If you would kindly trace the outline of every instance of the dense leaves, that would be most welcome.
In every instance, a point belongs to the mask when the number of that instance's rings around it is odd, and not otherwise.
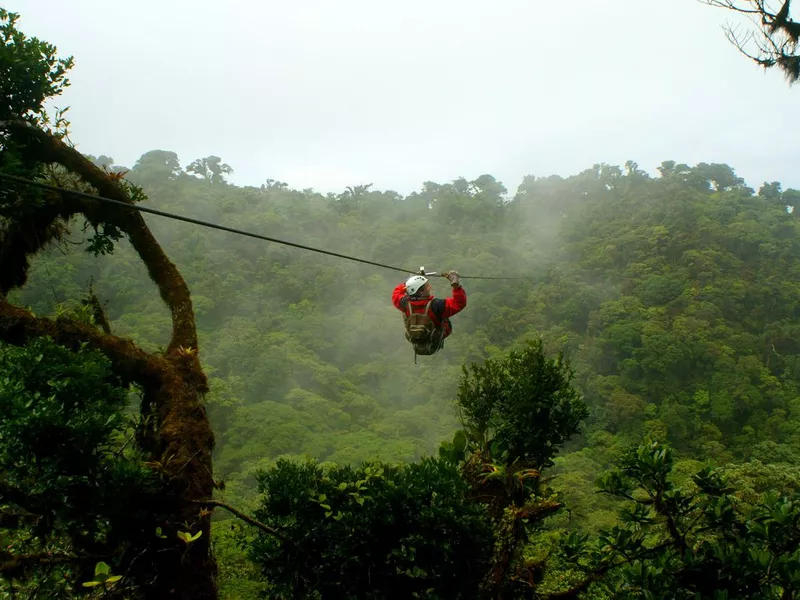
[[[366,463],[360,467],[336,466],[325,468],[313,461],[302,463],[282,461],[259,477],[259,489],[264,495],[263,505],[256,514],[260,520],[278,529],[289,540],[285,541],[264,532],[251,547],[250,554],[263,568],[264,574],[273,587],[267,595],[271,598],[321,598],[334,597],[346,599],[399,597],[410,598],[476,598],[479,580],[487,568],[491,544],[491,530],[483,507],[466,499],[467,485],[455,467],[443,460],[427,458],[419,462],[402,466]]]
[[[542,484],[543,469],[553,465],[553,459],[563,444],[579,431],[581,422],[588,414],[586,406],[570,383],[573,374],[569,365],[560,354],[554,360],[545,354],[541,340],[528,343],[523,349],[463,369],[456,403],[465,429],[440,448],[440,455],[454,459],[463,454],[462,474],[471,487],[470,497],[487,506],[495,539],[492,566],[482,582],[483,597],[496,598],[530,594],[536,589],[547,566],[547,559],[529,560],[523,554],[526,543],[542,529],[543,524],[563,507],[549,487]]]
[[[0,563],[0,574],[12,580],[48,582],[57,588],[73,588],[91,579],[97,561],[106,560],[128,576],[116,586],[130,591],[147,576],[148,557],[142,555],[155,539],[155,530],[165,508],[158,501],[164,487],[158,476],[142,464],[140,457],[124,446],[132,431],[123,412],[127,404],[126,391],[109,369],[109,362],[100,352],[83,349],[75,354],[43,337],[21,348],[0,345],[0,475],[0,538],[4,543]],[[139,563],[131,564],[138,553]],[[31,571],[39,574],[31,580]]]
[[[567,551],[599,573],[611,572],[598,586],[616,598],[675,598],[720,600],[730,598],[780,599],[797,597],[800,592],[800,496],[796,491],[788,495],[767,492],[753,503],[744,502],[721,473],[708,468],[695,473],[690,486],[678,487],[672,482],[673,456],[671,449],[655,442],[630,449],[622,458],[619,467],[602,477],[601,490],[629,501],[622,512],[623,524],[601,534],[596,543],[583,545],[573,537]]]
[[[43,124],[47,122],[44,110],[44,104],[47,99],[60,95],[69,84],[66,74],[73,65],[73,58],[57,58],[55,46],[34,37],[28,37],[15,26],[20,15],[0,8],[0,77],[3,87],[0,97],[0,120],[16,118],[24,118],[34,124]]]
[[[555,360],[545,356],[541,339],[518,351],[513,351],[501,360],[490,359],[480,365],[473,364],[469,370],[465,367],[457,398],[457,403],[469,433],[480,449],[509,464],[523,460],[536,470],[551,466],[553,457],[560,446],[579,430],[580,422],[588,416],[588,411],[577,390],[569,385],[573,375],[560,354]]]

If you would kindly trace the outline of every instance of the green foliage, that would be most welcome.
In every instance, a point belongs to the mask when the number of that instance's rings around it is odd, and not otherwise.
[[[118,242],[123,236],[122,232],[117,227],[112,225],[103,224],[99,227],[94,229],[94,235],[88,239],[85,249],[88,252],[96,256],[101,255],[109,255],[113,253],[114,247],[114,242]]]
[[[671,480],[674,459],[672,450],[656,441],[632,448],[621,457],[619,467],[603,476],[599,483],[602,492],[628,500],[621,514],[623,524],[601,533],[597,541],[589,542],[585,536],[569,535],[564,546],[564,554],[587,573],[589,581],[599,579],[598,587],[617,598],[670,598],[701,599],[748,598],[765,599],[794,598],[800,591],[800,495],[780,496],[769,491],[753,504],[743,503],[719,472],[706,468],[696,473],[690,486],[676,487]]]
[[[104,562],[101,561],[95,566],[94,579],[90,581],[83,582],[82,587],[112,586],[123,578],[119,575],[111,575],[109,566]]]
[[[56,58],[56,47],[35,37],[29,38],[15,26],[20,15],[0,8],[0,79],[3,83],[0,95],[0,120],[24,118],[36,126],[48,123],[44,108],[45,101],[62,93],[69,84],[66,73],[74,65],[71,57],[63,59]]]
[[[504,359],[489,359],[482,365],[473,364],[470,369],[464,368],[457,399],[457,404],[464,424],[474,444],[494,457],[508,463],[523,461],[538,469],[551,466],[559,447],[580,430],[580,422],[588,416],[588,411],[579,394],[570,384],[572,377],[572,370],[560,354],[553,360],[546,356],[541,340],[529,343],[521,350],[513,350]]]
[[[451,442],[446,441],[441,444],[438,451],[440,458],[449,462],[457,465],[466,459],[467,437],[463,430],[457,430]]]
[[[487,360],[481,365],[472,364],[470,369],[464,368],[456,402],[465,430],[457,432],[452,442],[442,444],[439,451],[441,458],[462,466],[463,476],[470,486],[469,496],[485,506],[494,532],[492,567],[481,582],[481,588],[488,597],[512,597],[536,587],[546,568],[547,556],[530,559],[524,556],[524,546],[542,527],[545,520],[559,511],[562,505],[542,483],[542,469],[551,466],[560,446],[578,431],[581,420],[587,416],[587,409],[570,383],[572,371],[561,355],[549,360],[540,341],[527,343],[522,350],[509,352],[506,356]]]
[[[56,110],[54,122],[45,109],[46,101],[61,94],[69,84],[67,73],[73,66],[73,58],[58,59],[55,46],[36,38],[27,36],[17,28],[19,14],[0,8],[0,91],[0,121],[23,120],[40,127],[53,126],[55,135],[65,136],[68,123],[64,117],[66,110]],[[28,177],[39,175],[41,165],[32,162],[21,153],[21,148],[3,134],[0,138],[0,172]],[[35,203],[41,193],[27,191],[27,202],[20,202],[19,194],[5,181],[0,188],[0,231],[6,230],[9,220],[19,218],[30,210],[30,205]]]
[[[99,556],[114,562],[117,572],[127,571],[126,583],[135,586],[150,574],[146,554],[156,522],[169,507],[159,504],[164,484],[146,468],[133,450],[122,451],[124,437],[130,436],[123,413],[127,403],[127,392],[109,369],[109,362],[100,352],[84,349],[74,353],[41,337],[24,347],[0,346],[0,478],[0,537],[7,548],[0,560],[15,568],[1,569],[4,577],[22,581],[23,587],[37,581],[52,590],[72,589],[79,581],[100,581],[90,578]],[[135,549],[140,561],[131,569]],[[60,577],[53,577],[53,562]]]
[[[219,598],[227,600],[256,600],[260,598],[268,597],[269,584],[261,576],[257,564],[248,557],[247,552],[256,537],[255,530],[249,525],[235,519],[217,519],[212,528],[212,535],[214,542],[213,551],[219,566],[218,580],[219,584]]]
[[[110,373],[107,360],[97,353],[84,350],[74,358],[71,352],[44,339],[37,339],[24,349],[7,346],[0,348],[0,405],[4,418],[2,423],[3,455],[2,463],[6,473],[25,465],[18,474],[30,480],[33,492],[62,472],[75,473],[99,467],[98,460],[113,432],[123,426],[122,410],[126,401],[125,392]],[[87,476],[100,475],[89,470]],[[64,448],[70,448],[70,454],[64,453]]]
[[[324,469],[314,461],[298,463],[280,460],[276,467],[259,475],[259,489],[263,494],[263,504],[256,514],[261,521],[281,532],[286,542],[263,532],[251,546],[250,555],[261,565],[264,575],[273,586],[268,596],[272,598],[382,598],[387,597],[474,598],[478,582],[487,567],[487,552],[491,545],[491,532],[482,507],[466,500],[467,486],[454,466],[443,460],[426,458],[419,462],[402,466],[377,463],[365,464],[361,467],[339,466]]]
[[[221,158],[216,156],[210,156],[205,158],[195,160],[190,165],[186,167],[186,172],[195,174],[211,183],[225,183],[225,175],[232,173],[233,169],[227,164],[221,162]]]
[[[182,176],[187,176],[183,173],[178,156],[173,152],[161,150],[151,150],[142,155],[136,162],[131,171],[134,177],[149,189],[156,189],[161,187],[166,183],[177,179]]]

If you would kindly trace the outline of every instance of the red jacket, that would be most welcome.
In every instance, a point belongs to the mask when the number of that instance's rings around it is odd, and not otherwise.
[[[467,304],[467,296],[462,286],[452,288],[452,296],[444,299],[436,299],[432,296],[421,298],[414,298],[410,302],[413,312],[420,312],[428,302],[432,300],[428,313],[437,328],[443,324],[444,338],[448,337],[453,330],[449,318],[464,309]],[[408,314],[407,309],[410,300],[406,294],[405,282],[394,288],[392,296],[393,305],[404,314]]]

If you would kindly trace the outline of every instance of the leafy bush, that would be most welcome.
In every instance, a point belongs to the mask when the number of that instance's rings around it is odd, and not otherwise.
[[[99,352],[85,349],[74,352],[41,337],[24,347],[0,346],[0,468],[0,539],[5,549],[0,556],[0,571],[5,578],[24,581],[23,585],[39,585],[58,572],[57,585],[69,587],[93,579],[98,561],[106,560],[117,570],[125,569],[127,578],[117,586],[133,584],[147,569],[143,551],[155,540],[155,529],[163,509],[161,480],[143,465],[133,451],[120,449],[127,422],[123,412],[127,403],[127,391],[110,371],[108,360]],[[140,555],[136,565],[129,571],[135,554]]]
[[[554,360],[545,354],[541,340],[537,340],[518,351],[513,351],[501,359],[487,359],[483,365],[472,365],[470,370],[463,366],[463,376],[458,390],[457,404],[468,434],[481,449],[490,450],[493,457],[511,463],[522,461],[539,470],[552,465],[559,447],[578,431],[580,422],[588,416],[588,410],[576,389],[571,386],[572,371],[560,353]]]
[[[325,470],[313,460],[301,464],[280,460],[274,468],[259,475],[259,490],[263,495],[263,504],[256,514],[258,519],[281,532],[285,541],[263,531],[249,550],[251,557],[261,565],[264,574],[273,587],[268,598],[390,598],[476,598],[479,581],[487,569],[492,540],[490,527],[482,506],[466,500],[467,486],[455,466],[441,459],[426,458],[417,463],[405,465],[365,464],[360,467],[338,466]]]
[[[771,599],[797,598],[800,591],[800,494],[793,492],[785,497],[768,491],[755,503],[744,501],[718,471],[706,468],[693,475],[693,485],[684,489],[676,488],[671,481],[673,459],[672,450],[657,441],[631,448],[622,458],[618,468],[604,475],[598,482],[603,492],[628,501],[621,513],[623,524],[601,533],[597,540],[590,542],[586,536],[571,534],[564,545],[565,554],[586,571],[586,584],[598,580],[597,588],[616,598],[725,600],[734,598]]]

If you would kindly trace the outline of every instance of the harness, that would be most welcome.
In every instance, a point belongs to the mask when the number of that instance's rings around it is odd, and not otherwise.
[[[432,355],[441,349],[444,344],[444,329],[445,319],[441,317],[438,327],[429,313],[433,298],[428,301],[421,312],[415,310],[410,298],[406,296],[406,305],[403,316],[405,328],[405,337],[412,345],[414,349],[414,361],[416,365],[416,355]]]

